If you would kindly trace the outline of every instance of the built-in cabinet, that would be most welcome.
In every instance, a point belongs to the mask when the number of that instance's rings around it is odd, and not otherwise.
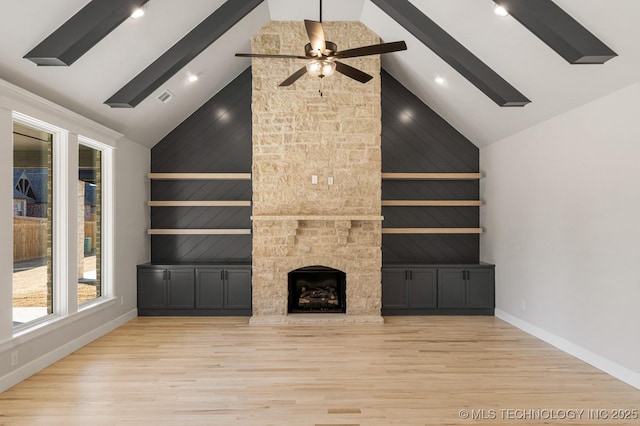
[[[400,310],[407,311],[425,309],[433,309],[437,307],[437,270],[434,268],[428,268],[414,267],[410,268],[394,267],[390,267],[382,269],[382,280],[383,284],[382,295],[382,304],[385,310]]]
[[[246,316],[251,315],[251,267],[247,265],[164,265],[144,264],[138,266],[138,315],[235,315]]]
[[[442,309],[494,309],[494,269],[487,267],[481,267],[479,268],[440,268],[438,271],[438,307]]]
[[[430,314],[447,315],[494,315],[495,302],[494,266],[487,264],[458,266],[444,265],[403,265],[383,266],[382,273],[382,315],[426,315]]]

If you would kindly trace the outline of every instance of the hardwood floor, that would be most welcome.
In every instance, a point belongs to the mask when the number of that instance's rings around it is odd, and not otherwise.
[[[0,425],[334,425],[344,425],[567,424],[610,425],[638,424],[637,416],[640,409],[640,391],[631,387],[493,317],[387,317],[384,325],[261,326],[248,324],[248,318],[198,317],[139,317],[0,395]],[[636,410],[636,419],[615,420],[613,409]],[[463,410],[472,417],[465,420]]]

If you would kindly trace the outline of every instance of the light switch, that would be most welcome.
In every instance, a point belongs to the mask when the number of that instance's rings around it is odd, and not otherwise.
[[[318,184],[318,176],[316,175],[312,175],[311,182],[311,183],[315,185],[316,184]]]

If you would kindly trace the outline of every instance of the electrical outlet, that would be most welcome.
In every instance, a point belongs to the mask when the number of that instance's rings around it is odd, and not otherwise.
[[[17,365],[19,361],[18,352],[19,351],[13,351],[11,354],[11,366],[13,367]]]
[[[316,175],[312,175],[311,179],[311,183],[314,185],[318,184],[318,176]]]
[[[332,177],[328,177],[328,185],[333,185],[334,182],[334,178],[331,176]]]

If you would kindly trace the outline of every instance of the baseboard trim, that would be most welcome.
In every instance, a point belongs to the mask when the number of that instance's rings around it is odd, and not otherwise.
[[[640,390],[640,374],[633,371],[610,360],[592,352],[550,332],[518,318],[496,308],[495,313],[496,317],[514,326],[537,338],[546,342],[568,354],[573,356],[610,375]]]
[[[70,354],[86,345],[137,317],[137,309],[134,309],[85,334],[78,337],[66,343],[54,350],[24,365],[0,378],[0,392],[3,392]]]

